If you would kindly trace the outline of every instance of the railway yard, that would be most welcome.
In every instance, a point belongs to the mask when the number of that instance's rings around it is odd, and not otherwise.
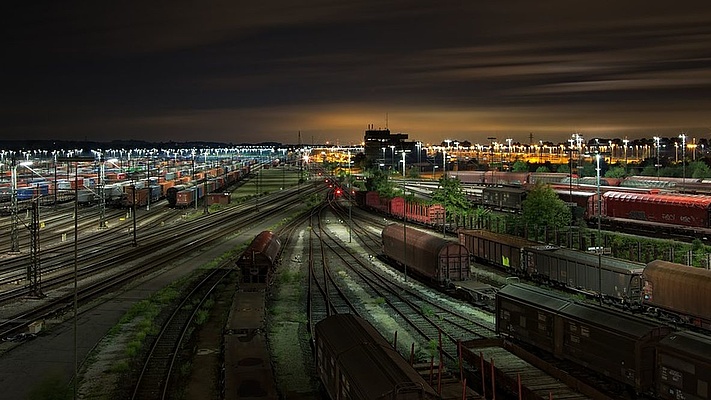
[[[6,388],[3,397],[22,399],[41,390],[57,391],[67,386],[83,399],[478,399],[485,398],[566,399],[710,399],[711,341],[709,337],[711,274],[665,261],[626,262],[599,256],[474,229],[441,229],[442,206],[414,206],[403,199],[382,200],[371,192],[349,195],[317,174],[302,183],[293,167],[254,163],[211,173],[224,179],[162,186],[152,201],[150,183],[141,194],[135,185],[117,208],[99,209],[96,204],[60,203],[41,211],[41,273],[28,263],[27,246],[38,239],[23,227],[18,234],[21,252],[3,255],[0,274],[0,380]],[[668,283],[671,270],[695,288],[695,297],[683,296],[684,288]],[[232,199],[218,206],[201,205],[218,188]],[[9,221],[3,216],[2,229],[9,231]]]

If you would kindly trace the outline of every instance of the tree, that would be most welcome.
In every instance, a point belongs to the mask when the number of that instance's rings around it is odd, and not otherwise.
[[[557,167],[556,172],[561,173],[570,173],[570,169],[569,165],[565,164],[562,164]]]
[[[370,177],[367,178],[365,186],[367,190],[372,191],[377,191],[380,197],[391,198],[396,196],[397,192],[395,189],[395,185],[390,179],[389,181],[388,175],[379,169],[371,169],[369,172]]]
[[[604,175],[605,177],[612,178],[623,178],[627,175],[626,174],[624,167],[611,167]]]
[[[531,228],[537,228],[538,233],[542,232],[544,227],[561,228],[570,225],[572,217],[571,211],[567,204],[561,200],[552,188],[548,185],[538,181],[522,203],[522,216],[525,223]]]
[[[700,179],[703,178],[707,178],[711,176],[711,170],[705,162],[701,161],[694,161],[688,164],[688,169],[692,178]]]
[[[467,215],[471,212],[471,205],[462,188],[459,180],[455,178],[442,177],[439,181],[439,187],[433,190],[431,198],[434,203],[442,204],[445,208],[448,214]]]
[[[538,167],[535,172],[540,173],[545,173],[550,172],[548,167],[544,165],[542,165]]]
[[[528,167],[529,169],[528,163],[522,160],[517,160],[513,163],[512,167],[512,171],[515,172],[528,172]]]
[[[411,179],[419,179],[420,177],[420,171],[416,168],[412,168],[412,167],[407,170],[407,177]]]

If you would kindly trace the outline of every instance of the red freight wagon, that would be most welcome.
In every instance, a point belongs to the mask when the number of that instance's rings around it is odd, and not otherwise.
[[[653,193],[636,193],[609,191],[602,194],[603,198],[603,214],[611,218],[621,218],[648,221],[657,223],[708,228],[709,226],[709,211],[711,207],[711,196],[707,196],[683,194]]]

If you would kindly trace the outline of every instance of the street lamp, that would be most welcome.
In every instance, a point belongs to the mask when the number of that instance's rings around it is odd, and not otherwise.
[[[416,141],[416,146],[418,150],[418,165],[421,161],[421,154],[422,142],[418,141],[417,143]]]
[[[602,306],[602,274],[601,270],[602,262],[601,255],[602,257],[602,247],[601,224],[601,204],[600,181],[600,177],[601,173],[600,166],[600,153],[596,153],[596,171],[597,199],[597,211],[598,233],[597,244],[598,260],[599,298],[600,303]]]
[[[656,136],[652,139],[654,139],[656,148],[656,162],[657,178],[659,178],[660,174],[660,137]]]
[[[447,178],[445,177],[447,176],[446,169],[446,149],[447,148],[443,147],[443,177]]]
[[[391,150],[391,160],[392,158],[391,169],[394,165],[395,167],[395,157],[394,150],[396,146],[394,145],[389,145],[389,146]]]
[[[94,161],[94,157],[81,156],[71,156],[67,157],[61,157],[57,158],[57,161],[70,163],[75,162],[75,186],[74,190],[75,194],[74,205],[74,287],[74,297],[73,301],[74,313],[73,317],[74,323],[74,398],[77,398],[77,388],[78,358],[78,353],[77,349],[78,337],[77,319],[78,315],[78,284],[77,280],[78,270],[78,186],[78,163],[83,161],[92,162]]]
[[[682,187],[685,183],[685,159],[686,139],[687,135],[683,133],[678,136],[682,139]]]

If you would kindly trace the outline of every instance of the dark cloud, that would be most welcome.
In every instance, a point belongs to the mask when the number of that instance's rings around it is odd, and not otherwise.
[[[576,130],[588,135],[623,136],[673,135],[683,129],[698,137],[711,135],[708,112],[711,101],[711,7],[703,3],[673,3],[658,1],[601,1],[586,3],[559,0],[487,2],[424,1],[333,1],[307,0],[246,2],[17,2],[6,12],[1,131],[8,137],[116,139],[149,138],[156,140],[275,141],[296,142],[296,131],[320,141],[360,142],[366,124],[385,125],[386,113],[392,130],[409,132],[411,137],[436,143],[448,136],[475,142],[494,135],[526,142],[530,131],[539,139],[562,140]]]

